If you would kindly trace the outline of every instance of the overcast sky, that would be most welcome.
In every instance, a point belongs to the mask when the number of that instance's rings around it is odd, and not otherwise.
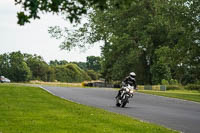
[[[92,55],[96,56],[100,56],[100,49],[99,45],[95,45],[91,48],[85,52],[81,52],[77,50],[74,50],[70,52],[62,50],[59,49],[59,47],[61,40],[57,40],[53,38],[51,38],[49,33],[48,32],[48,27],[51,26],[59,25],[71,27],[70,24],[63,20],[61,16],[51,15],[43,15],[40,20],[34,20],[24,26],[21,26],[17,25],[17,19],[16,15],[20,8],[15,6],[14,4],[14,0],[0,0],[0,54],[16,51],[20,51],[23,53],[35,54],[39,55],[43,57],[45,61],[49,62],[51,60],[55,60],[55,59],[59,60],[76,61],[86,61],[86,57]]]

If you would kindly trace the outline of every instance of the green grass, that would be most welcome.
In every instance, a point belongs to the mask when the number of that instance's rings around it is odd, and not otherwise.
[[[32,84],[43,85],[54,86],[67,87],[82,87],[82,83],[73,83],[59,82],[50,82],[36,81],[31,81],[28,83]]]
[[[104,133],[102,132],[109,133],[167,133],[176,132],[169,129],[164,128],[164,127],[149,123],[141,122],[130,117],[117,114],[106,111],[99,109],[78,104],[56,97],[41,89],[36,87],[31,87],[25,86],[4,84],[0,84],[0,132],[3,133]]]
[[[139,92],[146,93],[146,94],[150,94],[162,96],[175,98],[187,100],[198,102],[200,102],[200,92],[198,91],[181,90],[174,90],[164,91],[160,91],[144,90],[139,90]]]

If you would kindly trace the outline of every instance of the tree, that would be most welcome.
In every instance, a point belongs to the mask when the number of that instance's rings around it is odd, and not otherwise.
[[[0,75],[4,75],[4,76],[8,77],[9,73],[9,65],[10,67],[9,62],[9,55],[5,53],[6,54],[0,55]]]
[[[54,66],[59,65],[59,61],[57,60],[52,61],[52,60],[49,62],[50,66]]]
[[[35,53],[34,55],[24,54],[25,58],[25,60],[27,64],[32,72],[32,79],[36,79],[46,81],[48,81],[48,79],[52,79],[53,78],[49,77],[48,76],[50,76],[50,74],[53,74],[51,70],[48,69],[50,69],[48,65],[43,59],[41,56],[37,56]],[[47,77],[47,72],[48,74],[48,75]]]
[[[107,8],[107,3],[111,0],[30,0],[15,0],[15,4],[17,5],[21,5],[21,6],[23,10],[17,13],[18,20],[18,24],[23,25],[26,23],[30,22],[30,19],[37,19],[41,18],[39,16],[40,13],[46,13],[50,12],[51,13],[62,14],[66,15],[66,19],[69,20],[71,21],[69,22],[77,21],[75,22],[79,21],[80,18],[82,14],[86,14],[88,10],[89,7],[93,6],[97,8],[102,10]],[[127,5],[130,0],[123,0],[123,2],[120,0],[112,0],[110,1],[115,1],[115,5],[118,7],[125,2]]]
[[[24,60],[24,58],[23,54],[20,53],[22,52],[17,51],[19,52],[13,52],[9,54],[4,54],[0,56],[0,58],[1,74],[7,77],[12,81],[18,82],[29,81],[31,78],[31,73],[30,68],[29,68]]]
[[[86,62],[72,62],[70,63],[75,64],[79,67],[84,70],[87,70],[87,67]]]
[[[87,69],[89,70],[100,71],[101,67],[100,60],[101,62],[101,58],[99,57],[92,56],[88,56],[87,59],[86,66],[87,64]]]
[[[52,66],[61,65],[65,65],[69,63],[65,60],[59,60],[61,61],[56,60],[52,61],[52,59],[49,64]]]
[[[91,80],[97,80],[99,77],[98,73],[93,70],[87,70],[88,77],[89,75],[91,78]]]
[[[56,78],[55,71],[54,67],[49,66],[47,70],[46,76],[47,74],[47,80],[46,81],[50,82],[54,82]]]
[[[161,84],[161,82],[163,79],[169,82],[170,82],[171,78],[172,80],[171,71],[172,71],[171,68],[173,68],[172,65],[173,62],[172,61],[173,58],[172,57],[173,54],[171,49],[167,46],[163,46],[163,47],[156,49],[154,53],[154,62],[152,66],[151,65],[151,70],[150,70],[152,74],[152,83],[155,84]]]

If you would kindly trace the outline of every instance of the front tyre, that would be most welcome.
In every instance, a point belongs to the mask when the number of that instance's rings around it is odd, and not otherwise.
[[[125,97],[125,99],[123,99],[121,106],[123,109],[125,107],[128,102],[128,97]]]

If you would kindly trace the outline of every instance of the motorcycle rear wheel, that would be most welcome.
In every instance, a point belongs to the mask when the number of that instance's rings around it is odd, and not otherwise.
[[[116,99],[116,106],[119,107],[122,105],[119,103],[119,101],[120,100],[118,96]]]
[[[125,107],[128,102],[126,101],[122,103],[121,106],[123,109]]]

